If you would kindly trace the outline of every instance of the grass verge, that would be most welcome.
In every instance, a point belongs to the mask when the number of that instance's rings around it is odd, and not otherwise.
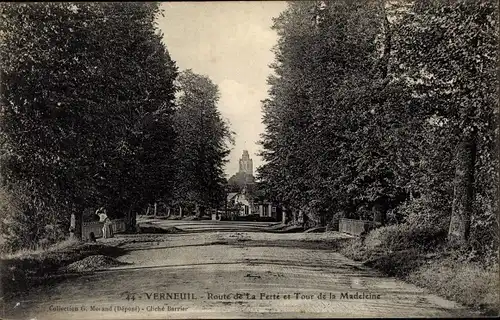
[[[500,310],[499,297],[499,268],[498,263],[488,267],[478,262],[465,262],[458,259],[459,255],[455,252],[448,252],[443,248],[438,248],[431,253],[418,249],[409,248],[394,250],[383,249],[370,243],[366,244],[361,238],[356,238],[343,242],[339,248],[340,252],[353,260],[362,261],[365,265],[381,271],[390,276],[394,276],[416,285],[448,299],[452,300],[479,311],[485,315],[498,315]]]

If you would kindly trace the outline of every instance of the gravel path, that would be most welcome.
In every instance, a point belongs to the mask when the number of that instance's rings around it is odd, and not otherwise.
[[[50,287],[36,288],[15,308],[8,306],[5,318],[26,319],[125,319],[192,318],[360,317],[430,317],[473,316],[474,313],[450,301],[442,299],[410,284],[384,276],[345,257],[324,245],[317,245],[346,236],[336,233],[283,234],[238,231],[237,222],[230,226],[233,231],[213,231],[213,222],[207,222],[203,231],[203,222],[196,221],[197,232],[180,234],[155,235],[143,242],[137,237],[111,239],[106,241],[121,241],[128,252],[117,259],[125,264],[64,281]],[[167,222],[163,220],[157,223],[164,225],[175,225],[180,228],[186,227],[186,222]],[[241,230],[248,230],[248,224],[243,222]],[[137,242],[123,242],[133,239]],[[258,224],[251,227],[259,229]]]

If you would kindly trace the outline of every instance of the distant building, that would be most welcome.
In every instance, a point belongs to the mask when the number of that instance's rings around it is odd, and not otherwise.
[[[256,189],[256,184],[248,184],[236,192],[227,192],[226,207],[225,212],[222,216],[226,219],[233,220],[248,217],[254,221],[258,221],[261,217],[263,221],[281,221],[283,214],[281,206],[278,204],[268,199],[263,195],[263,191]]]
[[[227,194],[227,201],[228,209],[233,212],[233,215],[242,216],[247,216],[253,214],[255,210],[252,201],[247,194],[245,189],[243,192],[239,193],[235,192],[231,192]]]
[[[282,212],[281,207],[259,195],[261,192],[256,189],[257,187],[253,173],[253,161],[250,157],[248,151],[244,150],[241,158],[239,161],[239,171],[228,179],[228,189],[226,203],[227,204],[225,216],[230,219],[247,216],[255,216],[269,220],[281,221]]]
[[[260,200],[253,203],[256,208],[260,217],[263,218],[271,218],[275,220],[276,221],[281,221],[282,217],[282,208],[276,204],[270,201],[266,200]]]
[[[259,203],[259,215],[262,217],[276,217],[276,206],[273,206],[273,204],[269,202]]]
[[[243,150],[242,158],[239,161],[239,171],[248,175],[253,175],[253,161],[249,156],[249,154],[247,150]]]
[[[242,192],[246,186],[251,185],[255,183],[255,178],[253,175],[253,160],[249,156],[248,150],[244,150],[241,158],[239,161],[239,171],[228,179],[228,184],[232,187],[231,190],[234,191]]]

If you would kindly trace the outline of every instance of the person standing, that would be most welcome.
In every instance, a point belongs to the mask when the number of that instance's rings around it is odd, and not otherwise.
[[[103,234],[103,238],[113,238],[112,223],[110,219],[107,215],[106,209],[102,208],[98,210],[102,212],[102,213],[99,214],[100,219],[101,220],[99,221],[104,223],[102,230]]]

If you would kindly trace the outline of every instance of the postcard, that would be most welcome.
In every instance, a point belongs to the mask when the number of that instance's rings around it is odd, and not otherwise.
[[[324,1],[84,2],[0,3],[0,314],[2,319],[168,319],[485,317],[499,315],[498,242],[498,3],[494,1],[352,1]]]

